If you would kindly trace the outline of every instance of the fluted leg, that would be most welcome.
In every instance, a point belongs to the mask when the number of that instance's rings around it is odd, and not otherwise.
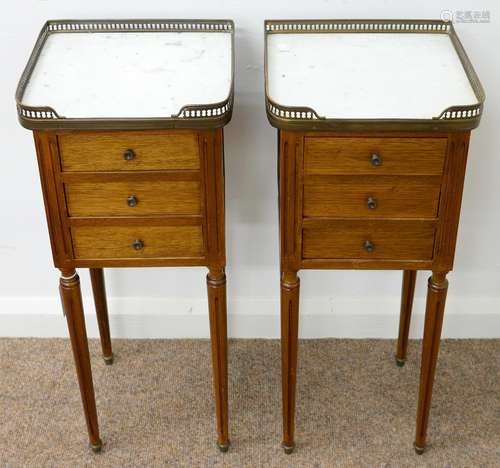
[[[103,358],[106,364],[111,365],[113,362],[113,356],[110,333],[110,332],[106,295],[104,275],[102,268],[90,268],[90,274],[93,293],[101,343]]]
[[[417,271],[413,270],[405,270],[403,273],[402,292],[400,314],[399,331],[396,356],[396,362],[399,367],[403,366],[406,360],[407,354],[408,342],[411,317],[414,295]]]
[[[90,445],[93,451],[97,452],[101,450],[102,444],[99,434],[98,423],[89,352],[81,294],[79,277],[74,269],[61,270],[60,287],[60,291],[63,307],[67,321],[72,348],[81,395],[86,422],[89,436]]]
[[[435,372],[439,349],[448,283],[446,276],[446,272],[433,272],[432,276],[429,278],[422,352],[420,383],[417,417],[417,421],[415,447],[416,452],[420,454],[424,452],[426,444],[426,438]]]
[[[228,375],[227,352],[227,330],[226,295],[226,277],[223,269],[214,268],[210,268],[207,277],[210,327],[214,385],[216,408],[216,414],[218,438],[217,445],[222,452],[226,452],[229,448],[228,423]]]
[[[293,452],[295,444],[294,440],[295,420],[296,382],[298,343],[298,329],[299,297],[300,281],[295,271],[282,272],[281,285],[281,341],[282,363],[282,401],[283,423],[283,439],[282,443],[285,453],[289,454]]]

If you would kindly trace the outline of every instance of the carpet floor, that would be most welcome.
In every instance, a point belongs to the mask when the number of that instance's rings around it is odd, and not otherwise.
[[[92,339],[90,344],[100,428],[104,444],[102,453],[95,455],[87,448],[86,431],[69,342],[62,339],[0,339],[0,466],[11,467],[130,467],[166,466],[179,467],[331,467],[335,466],[376,467],[500,467],[500,340],[443,340],[438,367],[428,436],[429,450],[419,457],[413,450],[419,369],[420,342],[411,341],[407,366],[398,369],[393,358],[395,342],[387,340],[304,340],[299,349],[298,394],[296,429],[297,448],[293,455],[285,455],[280,447],[281,428],[280,369],[279,342],[274,340],[230,340],[230,435],[232,444],[228,453],[222,454],[216,450],[209,342],[204,340],[114,340],[115,364],[107,367],[100,357],[99,342]]]

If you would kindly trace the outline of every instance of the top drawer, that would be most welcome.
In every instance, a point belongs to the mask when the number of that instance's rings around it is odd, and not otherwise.
[[[63,171],[74,172],[86,171],[90,172],[105,171],[166,170],[196,170],[200,168],[197,134],[193,132],[171,133],[147,132],[112,132],[100,133],[73,133],[63,134],[58,137],[62,168]]]
[[[336,174],[395,175],[442,175],[447,143],[447,138],[385,138],[365,137],[361,138],[341,137],[305,137],[304,160],[304,168],[306,175]]]

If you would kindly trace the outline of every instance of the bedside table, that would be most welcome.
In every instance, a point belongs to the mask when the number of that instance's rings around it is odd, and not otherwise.
[[[233,99],[233,22],[223,20],[134,20],[94,21],[50,21],[44,26],[20,81],[16,96],[19,118],[22,125],[34,131],[35,141],[54,262],[61,273],[60,292],[68,325],[91,447],[96,452],[101,448],[85,323],[77,268],[90,268],[91,277],[104,359],[109,365],[113,361],[103,273],[104,267],[206,266],[218,439],[219,450],[228,450],[228,403],[224,199],[223,127],[231,118]]]
[[[270,123],[278,128],[279,150],[279,195],[281,251],[281,329],[282,351],[283,445],[285,452],[293,452],[299,309],[299,279],[297,273],[301,269],[399,269],[404,271],[399,336],[396,357],[399,366],[405,362],[412,304],[417,270],[430,270],[424,332],[415,449],[420,454],[425,448],[430,406],[448,283],[446,277],[453,265],[470,131],[479,124],[484,98],[482,87],[451,24],[439,21],[360,20],[318,21],[266,21],[266,107]]]

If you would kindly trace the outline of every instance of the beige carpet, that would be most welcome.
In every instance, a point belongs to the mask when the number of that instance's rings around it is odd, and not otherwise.
[[[429,431],[430,450],[418,457],[412,447],[414,431],[420,342],[411,342],[407,367],[396,368],[393,357],[394,342],[379,340],[309,340],[300,345],[296,453],[286,456],[280,447],[281,424],[279,346],[278,341],[236,340],[230,342],[230,430],[232,446],[227,454],[220,454],[214,444],[215,440],[209,342],[197,340],[114,340],[116,363],[108,368],[100,358],[98,342],[92,341],[91,352],[101,433],[105,444],[102,454],[94,455],[88,450],[82,409],[68,341],[57,339],[0,339],[0,466],[13,467],[143,466],[314,467],[351,466],[397,467],[403,466],[474,467],[500,467],[500,340],[476,340],[444,341],[441,351]]]

